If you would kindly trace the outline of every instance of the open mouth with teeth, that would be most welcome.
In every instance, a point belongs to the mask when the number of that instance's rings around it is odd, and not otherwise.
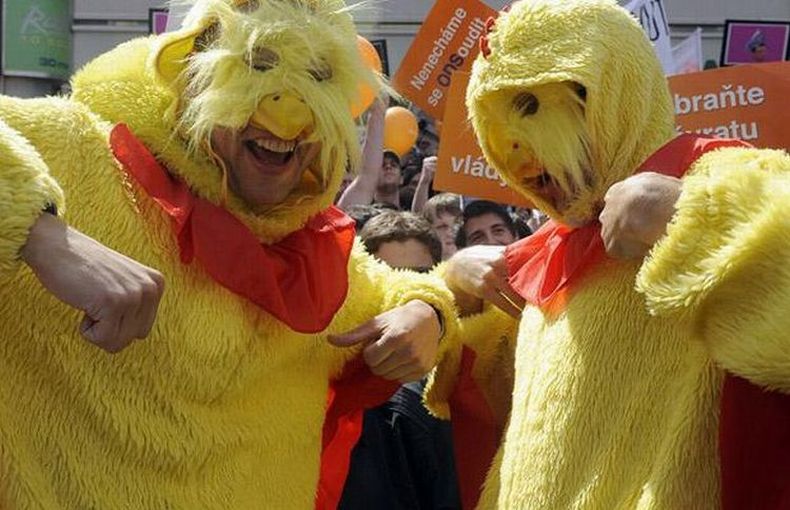
[[[298,146],[297,140],[292,140],[288,141],[270,137],[260,137],[247,140],[244,144],[247,150],[252,154],[256,161],[265,166],[280,167],[287,165],[291,161]]]

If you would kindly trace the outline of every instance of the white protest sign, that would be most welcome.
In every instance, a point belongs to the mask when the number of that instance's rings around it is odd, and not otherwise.
[[[655,49],[666,75],[673,74],[675,69],[670,36],[670,31],[663,0],[633,0],[625,6],[640,22],[645,32]]]
[[[692,34],[677,45],[673,47],[673,54],[675,66],[674,74],[684,74],[702,71],[703,67],[702,34],[702,28],[697,28]]]

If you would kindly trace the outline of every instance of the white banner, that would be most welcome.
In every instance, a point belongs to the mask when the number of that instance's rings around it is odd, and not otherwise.
[[[173,32],[179,30],[182,26],[182,24],[191,6],[187,4],[182,4],[175,2],[171,2],[169,5],[169,13],[166,31],[169,32]]]
[[[673,47],[673,54],[675,66],[674,74],[683,74],[697,72],[703,69],[702,31],[702,30],[698,27],[691,35],[677,45]]]
[[[640,22],[646,34],[653,45],[662,64],[663,69],[667,75],[674,73],[675,68],[670,37],[670,31],[663,0],[633,0],[625,6]]]

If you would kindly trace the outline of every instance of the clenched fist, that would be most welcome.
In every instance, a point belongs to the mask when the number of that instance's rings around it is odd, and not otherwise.
[[[453,293],[462,316],[471,315],[482,311],[482,301],[488,301],[515,318],[519,318],[525,305],[525,300],[513,290],[508,281],[508,273],[504,246],[479,245],[463,249],[455,254],[448,263],[444,278],[448,287]]]
[[[108,352],[116,353],[128,346],[133,340],[145,338],[152,329],[164,288],[164,279],[160,273],[108,248],[65,224],[53,215],[43,213],[32,229],[21,255],[47,290],[66,304],[86,312],[79,330],[88,340]]]
[[[633,176],[612,186],[605,195],[605,206],[599,217],[602,227],[602,237],[608,254],[613,257],[623,259],[634,259],[644,257],[656,242],[665,235],[667,226],[675,212],[675,205],[680,195],[682,183],[680,179],[652,172],[645,172]]]

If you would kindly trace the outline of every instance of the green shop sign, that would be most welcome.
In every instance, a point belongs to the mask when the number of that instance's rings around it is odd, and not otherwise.
[[[66,79],[70,76],[72,65],[72,36],[71,31],[72,13],[72,0],[0,0],[2,4],[2,70],[4,75],[43,78]]]

